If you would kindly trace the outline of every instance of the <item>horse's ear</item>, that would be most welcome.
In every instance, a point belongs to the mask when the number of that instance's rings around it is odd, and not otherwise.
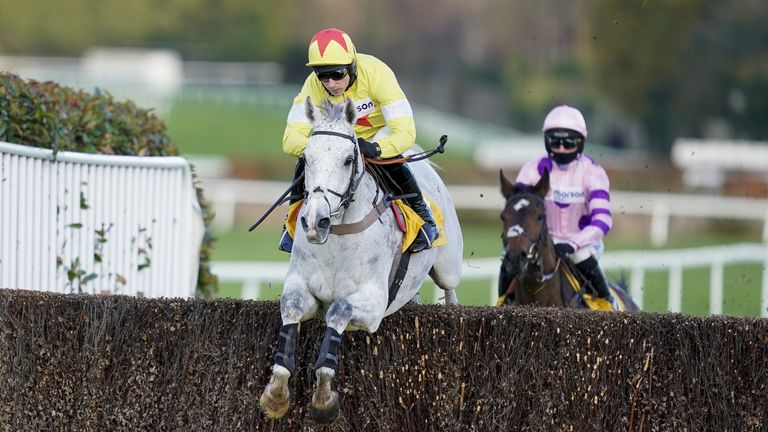
[[[345,108],[345,117],[348,123],[353,124],[355,124],[354,123],[356,119],[356,110],[354,104],[352,100],[348,98],[346,98],[345,103],[344,110]]]
[[[312,101],[310,96],[307,96],[306,100],[305,101],[305,110],[306,116],[312,124],[314,124],[316,120],[316,109]]]
[[[550,177],[549,174],[549,170],[544,169],[542,173],[541,177],[537,183],[534,188],[535,191],[540,197],[544,198],[549,191],[550,185],[549,181]]]
[[[513,184],[507,179],[502,170],[500,170],[499,173],[500,177],[501,191],[503,196],[507,199],[515,193],[515,188]]]

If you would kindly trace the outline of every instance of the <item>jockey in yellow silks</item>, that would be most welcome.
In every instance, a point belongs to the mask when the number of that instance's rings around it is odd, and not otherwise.
[[[304,103],[308,95],[316,106],[326,99],[339,104],[348,98],[354,102],[357,112],[355,131],[361,151],[366,158],[385,159],[397,157],[414,145],[416,133],[412,109],[393,72],[385,63],[373,56],[357,53],[350,37],[340,29],[331,28],[320,31],[310,40],[307,65],[313,70],[305,81],[290,110],[283,138],[283,151],[299,158],[305,149],[312,126],[305,113]],[[380,165],[399,188],[398,194],[415,194],[405,202],[425,221],[411,249],[414,253],[430,248],[439,233],[429,206],[425,201],[414,175],[405,163]],[[284,226],[279,248],[290,253],[293,241]],[[299,182],[292,192],[292,204],[299,200],[304,193],[303,183]],[[304,161],[301,157],[296,166],[294,180],[303,173]]]

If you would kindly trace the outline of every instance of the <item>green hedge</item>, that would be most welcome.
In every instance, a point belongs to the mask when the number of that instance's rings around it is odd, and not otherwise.
[[[268,380],[275,353],[280,318],[279,303],[241,300],[184,300],[54,294],[0,289],[0,390],[0,422],[4,430],[141,431],[312,431],[399,432],[534,431],[765,431],[768,426],[768,320],[721,316],[693,317],[681,314],[616,313],[538,308],[504,308],[427,305],[411,305],[384,319],[377,333],[344,332],[335,387],[340,393],[343,411],[335,424],[318,428],[307,410],[315,383],[314,366],[325,329],[319,319],[301,323],[296,350],[296,371],[289,384],[293,403],[283,420],[266,419],[257,401]]]
[[[178,149],[167,134],[165,123],[150,110],[139,108],[131,101],[117,101],[108,93],[97,89],[93,94],[54,83],[26,80],[6,72],[0,72],[0,141],[50,149],[55,153],[62,151],[139,156],[179,156]],[[213,216],[201,189],[197,187],[197,195],[201,205],[205,221],[206,233],[200,253],[200,264],[197,291],[198,296],[209,297],[216,293],[218,279],[210,273],[209,256],[214,239],[208,229]]]

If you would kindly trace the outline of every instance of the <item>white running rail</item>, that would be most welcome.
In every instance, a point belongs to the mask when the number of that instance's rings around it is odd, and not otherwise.
[[[193,297],[196,289],[200,246],[205,229],[188,161],[181,157],[156,157],[116,156],[61,152],[54,156],[51,150],[0,142],[0,287],[69,293],[73,292],[134,295],[152,297]]]
[[[687,268],[710,267],[709,301],[711,314],[722,314],[723,296],[723,267],[730,264],[747,263],[762,264],[762,279],[760,311],[762,317],[768,317],[768,244],[735,244],[731,245],[687,249],[652,251],[618,251],[605,253],[600,260],[603,270],[619,270],[629,272],[629,290],[634,300],[642,309],[644,297],[644,282],[645,272],[649,270],[669,270],[668,307],[669,312],[682,312],[683,270]],[[259,299],[262,285],[271,283],[282,284],[289,263],[282,262],[212,262],[212,271],[222,283],[242,283],[242,298]],[[495,305],[500,258],[485,258],[465,260],[462,280],[488,280],[490,288],[488,292],[488,305]],[[440,290],[435,290],[435,303],[442,294]]]
[[[762,241],[768,242],[768,199],[685,194],[635,192],[611,190],[612,212],[617,215],[622,214],[644,215],[650,217],[650,237],[654,246],[661,246],[668,240],[671,217],[693,217],[761,221],[763,225]],[[235,212],[237,204],[248,204],[271,205],[287,188],[290,183],[284,182],[203,178],[201,182],[216,214],[213,223],[223,230],[232,229],[235,223]],[[457,209],[490,210],[501,212],[504,203],[498,186],[477,185],[472,186],[448,185],[449,192]],[[285,217],[285,211],[278,210],[270,217],[281,218]]]

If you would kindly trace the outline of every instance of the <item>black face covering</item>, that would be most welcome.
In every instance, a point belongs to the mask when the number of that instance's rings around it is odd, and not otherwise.
[[[576,159],[580,152],[566,153],[560,153],[550,152],[550,158],[556,163],[560,165],[564,165],[568,164]]]
[[[560,165],[565,165],[575,160],[583,150],[584,138],[580,133],[567,129],[552,129],[545,132],[545,146],[550,157],[554,162]],[[570,153],[555,153],[552,148],[563,148],[569,150],[576,148],[577,151]]]

